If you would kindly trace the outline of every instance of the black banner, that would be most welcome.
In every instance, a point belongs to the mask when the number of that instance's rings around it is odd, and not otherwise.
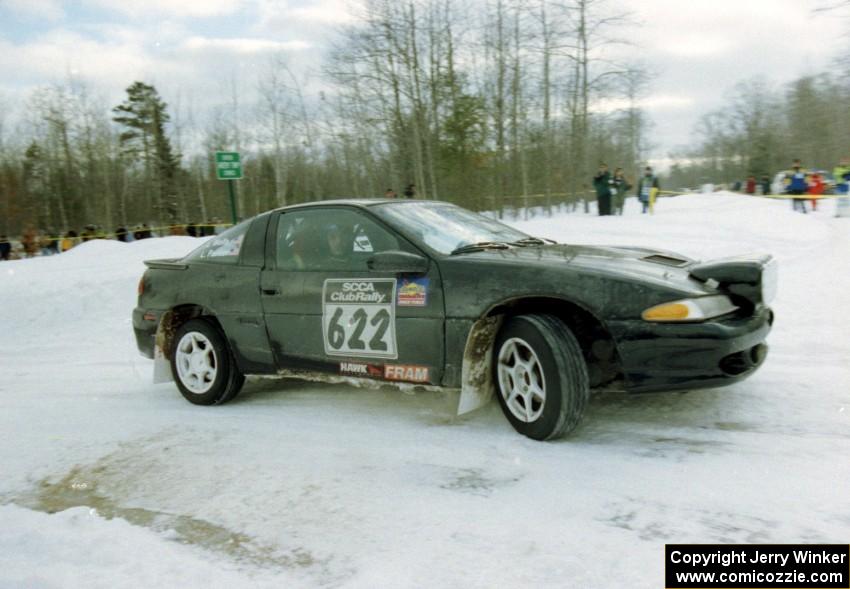
[[[665,588],[670,589],[700,589],[704,588],[755,589],[794,588],[817,589],[850,589],[850,546],[843,544],[763,544],[739,545],[721,544],[667,544],[665,548]]]

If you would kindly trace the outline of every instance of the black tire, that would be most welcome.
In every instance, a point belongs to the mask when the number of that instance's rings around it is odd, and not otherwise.
[[[172,375],[181,393],[189,402],[199,405],[214,405],[224,403],[234,398],[240,392],[245,380],[244,375],[238,370],[225,337],[214,324],[203,318],[196,318],[188,321],[178,328],[173,339],[170,359]],[[187,357],[197,355],[202,367],[193,367],[192,360]],[[200,370],[206,371],[202,376]]]
[[[580,345],[564,322],[552,315],[530,314],[511,317],[505,321],[496,339],[494,350],[493,376],[499,402],[506,417],[517,432],[536,440],[548,440],[560,437],[575,428],[581,420],[589,398],[589,381],[587,367]],[[534,392],[539,390],[542,382],[542,398]]]

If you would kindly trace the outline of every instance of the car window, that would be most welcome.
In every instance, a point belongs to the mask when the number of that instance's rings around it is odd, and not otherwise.
[[[244,239],[251,224],[250,220],[239,224],[225,231],[207,242],[189,254],[186,259],[199,260],[218,263],[233,264],[238,262],[239,256]]]
[[[287,212],[280,215],[276,235],[276,267],[283,270],[306,271],[320,271],[367,270],[367,260],[377,252],[408,248],[390,232],[364,214],[348,209],[319,209]]]

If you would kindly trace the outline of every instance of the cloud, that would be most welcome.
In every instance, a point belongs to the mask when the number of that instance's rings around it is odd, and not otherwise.
[[[734,46],[734,41],[728,37],[715,34],[693,33],[675,33],[666,35],[664,44],[659,47],[660,51],[678,57],[719,57],[730,52]]]
[[[266,30],[292,29],[293,25],[302,24],[319,24],[334,25],[350,23],[354,20],[353,12],[360,4],[353,0],[311,0],[295,3],[282,2],[275,0],[261,0],[259,4],[259,27]]]
[[[692,96],[691,105],[663,100],[644,104],[655,122],[653,138],[658,153],[664,153],[676,145],[686,146],[694,141],[693,129],[703,114],[721,107],[736,83],[762,76],[777,87],[807,73],[829,71],[831,60],[840,50],[842,30],[847,24],[840,19],[813,13],[811,3],[798,0],[655,0],[648,2],[637,0],[620,0],[634,11],[643,25],[634,29],[631,38],[639,47],[632,52],[655,74],[649,86],[651,96]],[[629,58],[625,48],[619,59]]]
[[[266,39],[244,38],[211,38],[195,36],[186,40],[183,45],[186,49],[195,51],[214,50],[233,52],[243,54],[248,54],[264,52],[289,51],[296,51],[310,48],[310,44],[303,41],[277,41]]]
[[[693,107],[696,101],[694,97],[687,95],[665,94],[653,94],[636,100],[634,106],[650,111],[655,110],[662,110],[667,111],[675,109],[685,109]],[[603,114],[627,109],[632,106],[629,100],[624,98],[618,98],[614,99],[605,99],[594,102],[590,107],[591,112]]]
[[[54,22],[62,19],[65,15],[61,0],[5,0],[1,3],[3,7],[25,18],[37,19],[50,22]]]
[[[244,9],[248,2],[247,0],[146,0],[142,2],[130,0],[85,0],[89,5],[106,10],[119,13],[136,18],[147,16],[183,18],[194,17],[217,17],[235,14]]]
[[[52,81],[72,75],[95,81],[111,81],[118,78],[126,80],[129,72],[146,69],[152,66],[150,61],[138,47],[127,45],[116,45],[99,42],[68,31],[56,30],[39,37],[28,43],[17,45],[0,41],[0,68],[4,71],[15,71],[18,78],[45,81]]]

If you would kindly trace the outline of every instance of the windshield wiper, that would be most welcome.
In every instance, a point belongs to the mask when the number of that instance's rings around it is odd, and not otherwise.
[[[479,242],[460,246],[453,250],[450,255],[454,255],[490,249],[508,249],[509,245],[503,242],[492,242],[486,241],[484,242]]]
[[[510,243],[513,245],[522,246],[537,245],[543,245],[548,242],[540,238],[534,237],[527,237]]]

